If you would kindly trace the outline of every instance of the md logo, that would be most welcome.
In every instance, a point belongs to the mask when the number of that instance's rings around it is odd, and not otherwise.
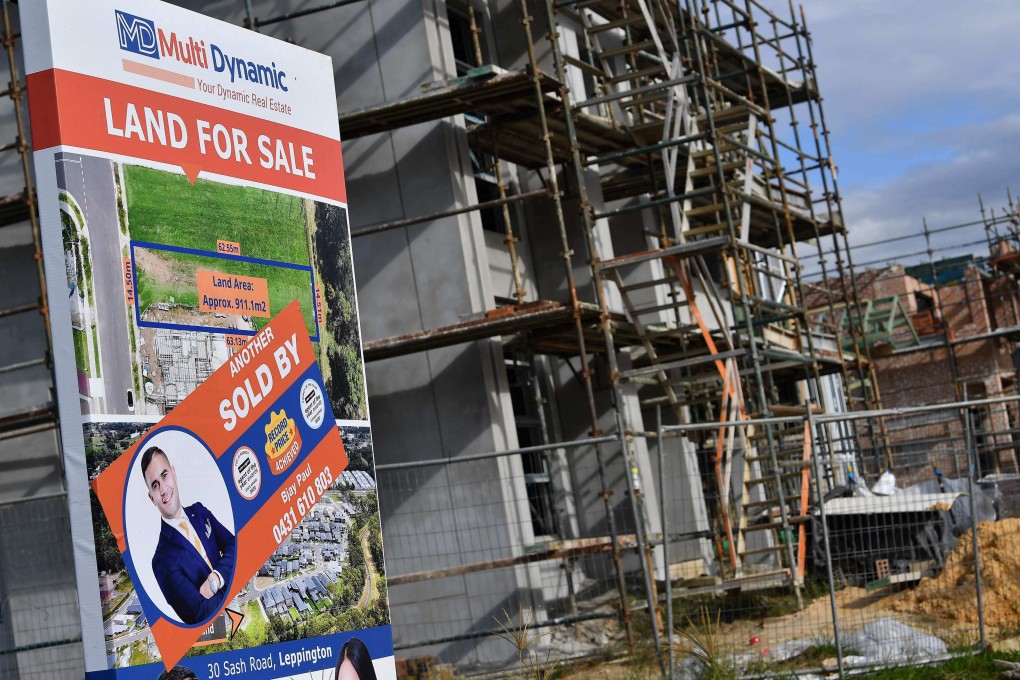
[[[115,9],[119,43],[121,49],[141,55],[158,59],[160,58],[157,40],[157,34],[154,22]]]

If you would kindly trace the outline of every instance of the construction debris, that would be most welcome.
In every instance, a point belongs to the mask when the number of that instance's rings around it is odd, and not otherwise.
[[[1016,548],[1016,537],[1020,527],[1020,519],[1008,519],[997,522],[981,522],[978,526],[978,544],[985,625],[994,628],[1013,627],[1020,618],[1020,552]],[[898,611],[926,614],[940,619],[978,624],[978,608],[973,606],[960,606],[960,602],[976,602],[975,566],[972,535],[968,530],[961,537],[949,558],[943,571],[936,577],[922,580],[915,590],[903,593],[892,607]]]
[[[993,662],[998,667],[1003,669],[1003,673],[999,676],[1003,680],[1020,680],[1020,663],[1012,662],[998,659],[994,659]]]
[[[883,618],[867,624],[857,631],[847,635],[843,641],[844,650],[855,654],[864,661],[863,666],[870,666],[880,663],[926,660],[946,654],[948,650],[946,643],[937,637],[925,634],[892,618]]]

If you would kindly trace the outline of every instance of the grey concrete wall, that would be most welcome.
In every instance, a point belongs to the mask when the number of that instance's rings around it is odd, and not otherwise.
[[[511,261],[504,234],[485,230],[484,235],[487,248],[491,287],[494,296],[506,299],[515,299],[516,290]],[[523,235],[519,238],[517,253],[518,270],[525,295],[525,301],[533,301],[538,297],[534,283],[535,277],[534,267],[531,261],[530,252],[525,241],[527,236]],[[523,220],[519,219],[516,223],[521,224]]]
[[[52,401],[50,370],[44,365],[11,370],[15,366],[47,358],[47,343],[44,319],[38,311],[29,311],[0,317],[0,347],[4,348],[0,362],[0,418],[45,407]],[[19,245],[8,248],[0,248],[0,290],[4,291],[0,311],[38,302],[39,296],[38,274],[32,245]],[[7,229],[14,231],[17,227],[0,229],[0,236]]]
[[[491,0],[487,5],[492,25],[498,27],[493,32],[489,53],[492,62],[506,69],[520,69],[526,67],[529,63],[525,34],[521,25],[523,14],[522,6],[526,4],[528,13],[532,20],[531,31],[535,46],[535,56],[541,69],[554,74],[551,49],[543,38],[548,34],[548,24],[543,0]]]
[[[595,447],[583,447],[570,450],[566,454],[579,534],[583,537],[609,536],[607,512],[602,495],[603,485]],[[568,440],[591,436],[592,425],[587,397],[583,385],[565,363],[559,363],[553,378],[555,386],[555,399],[564,438]],[[619,444],[612,442],[601,446],[605,470],[606,487],[615,491],[610,498],[611,513],[618,533],[633,533],[636,526],[628,495],[624,492],[627,488],[627,471]],[[612,395],[606,380],[607,372],[604,361],[594,358],[592,364],[598,428],[603,431],[616,431],[616,425],[612,408]],[[584,562],[586,575],[598,581],[611,582],[613,568],[608,557],[590,559]],[[627,567],[634,568],[639,566],[636,560]],[[574,359],[574,368],[580,371],[580,365]]]
[[[76,639],[80,632],[73,572],[65,567],[70,563],[71,545],[66,501],[61,494],[64,480],[55,429],[37,429],[7,432],[0,440],[0,651],[37,646],[33,651],[0,655],[0,677],[72,677],[84,674],[81,645],[69,644],[50,646],[56,641]],[[0,419],[47,408],[52,402],[52,382],[48,366],[14,367],[47,358],[48,347],[42,315],[34,310],[0,318]],[[23,226],[0,228],[0,290],[4,290],[0,310],[36,302],[40,294],[30,232]]]
[[[546,199],[528,201],[522,208],[525,235],[522,239],[522,247],[526,249],[533,268],[533,280],[539,299],[563,302],[570,302],[567,272],[562,255],[564,251],[554,201]],[[595,304],[597,300],[588,259],[588,245],[576,191],[576,179],[561,172],[558,176],[559,189],[566,194],[562,200],[562,209],[567,238],[567,248],[573,252],[570,264],[570,273],[573,277],[579,300]],[[533,191],[543,187],[540,178],[534,173],[521,168],[519,174],[522,191]],[[612,243],[608,236],[608,225],[599,224],[595,236],[602,239],[600,250],[603,257],[612,257]],[[590,201],[598,207],[601,203],[600,190],[596,176],[591,174],[585,179]],[[615,309],[619,304],[610,304]]]
[[[21,649],[25,651],[0,656],[0,677],[30,679],[84,677],[84,662],[81,644],[73,641],[81,637],[73,570],[68,569],[72,556],[66,501],[61,497],[20,503],[0,505],[0,650]],[[28,439],[25,445],[47,446]]]

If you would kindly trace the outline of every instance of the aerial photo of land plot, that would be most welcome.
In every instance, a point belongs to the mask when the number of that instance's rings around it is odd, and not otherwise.
[[[200,179],[193,184],[182,174],[67,153],[57,155],[66,267],[83,413],[162,415],[174,407],[294,299],[299,302],[308,332],[319,351],[320,364],[337,419],[365,420],[367,409],[346,209],[267,190]]]

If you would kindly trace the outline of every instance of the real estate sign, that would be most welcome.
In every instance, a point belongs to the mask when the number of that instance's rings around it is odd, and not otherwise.
[[[325,56],[153,0],[34,0],[21,6],[37,183],[87,678],[157,678],[176,665],[188,668],[199,678],[395,677],[351,253],[332,64]]]

